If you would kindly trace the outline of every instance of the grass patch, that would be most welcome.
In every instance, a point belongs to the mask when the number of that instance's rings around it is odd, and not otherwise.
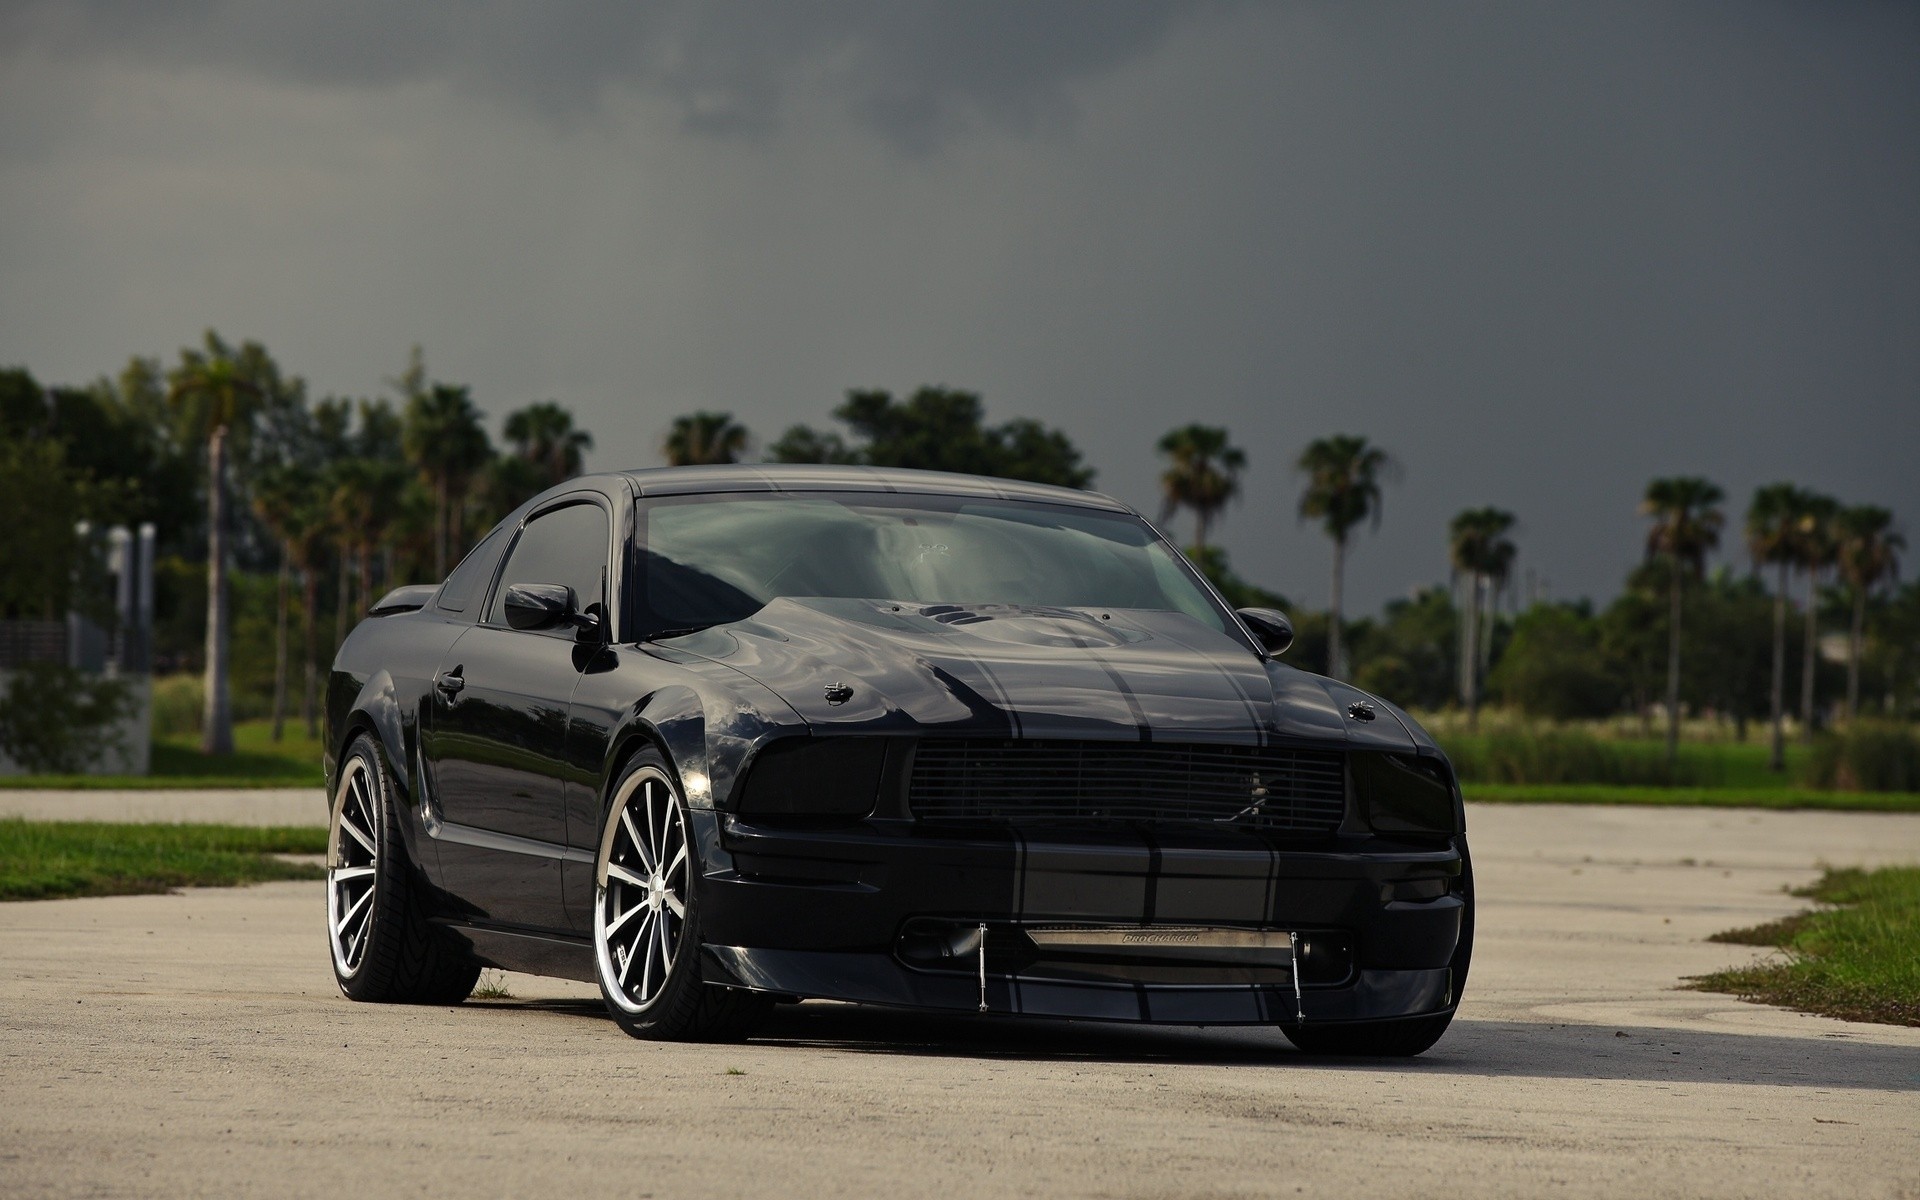
[[[1710,936],[1707,940],[1715,943],[1773,947],[1781,947],[1791,944],[1792,940],[1805,926],[1810,913],[1803,913],[1789,916],[1755,926],[1721,932]]]
[[[0,819],[0,901],[153,893],[189,886],[232,886],[263,881],[324,878],[321,867],[274,858],[278,854],[324,854],[327,830],[311,828],[250,828],[214,825],[131,824],[79,822],[36,822]]]
[[[215,756],[200,752],[198,734],[157,735],[152,746],[151,774],[144,776],[86,775],[25,775],[0,777],[0,788],[85,789],[278,788],[323,786],[320,740],[307,738],[302,724],[290,721],[280,742],[272,741],[270,720],[237,722],[234,729],[235,749],[231,755]]]
[[[1783,810],[1809,809],[1833,811],[1920,812],[1920,792],[1839,792],[1784,785],[1776,787],[1680,787],[1595,784],[1507,784],[1463,782],[1462,789],[1469,802],[1526,804],[1532,803],[1752,808]]]
[[[1829,906],[1748,929],[1729,931],[1710,939],[1727,943],[1776,946],[1783,952],[1782,959],[1694,978],[1688,987],[1845,1019],[1920,1027],[1920,867],[1830,870],[1814,886],[1794,892]]]

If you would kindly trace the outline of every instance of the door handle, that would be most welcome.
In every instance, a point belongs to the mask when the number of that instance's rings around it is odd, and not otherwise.
[[[465,683],[461,667],[456,667],[450,671],[443,673],[436,678],[434,687],[444,694],[448,701],[452,702],[455,697],[464,687]]]

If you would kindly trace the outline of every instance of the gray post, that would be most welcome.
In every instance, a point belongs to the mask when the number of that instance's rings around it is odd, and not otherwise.
[[[109,645],[108,672],[114,675],[129,673],[130,628],[133,616],[133,557],[132,538],[125,525],[114,525],[107,532],[106,568],[114,574],[115,608],[116,618]]]
[[[134,626],[136,634],[130,669],[142,674],[151,673],[151,643],[154,609],[154,576],[156,537],[156,526],[151,522],[144,522],[138,528],[136,607]]]
[[[83,623],[80,613],[70,602],[66,616],[67,628],[67,665],[69,669],[78,670],[83,666]],[[83,553],[90,542],[91,524],[87,521],[79,521],[74,528],[83,548]]]

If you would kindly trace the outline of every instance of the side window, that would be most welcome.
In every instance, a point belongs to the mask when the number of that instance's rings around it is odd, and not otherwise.
[[[609,524],[606,512],[594,503],[579,503],[542,513],[527,524],[512,548],[486,619],[489,624],[505,624],[504,597],[509,586],[520,583],[564,584],[573,590],[576,604],[584,611],[597,605],[604,615],[604,583],[608,554]]]
[[[503,525],[492,532],[471,552],[449,576],[438,592],[435,603],[440,610],[455,614],[465,614],[470,621],[478,617],[478,609],[512,528]]]

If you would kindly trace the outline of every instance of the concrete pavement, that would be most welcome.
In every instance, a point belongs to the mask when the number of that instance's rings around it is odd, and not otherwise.
[[[1781,889],[1814,879],[1818,865],[1920,861],[1920,817],[1887,815],[1485,806],[1470,813],[1482,902],[1479,948],[1461,1017],[1435,1051],[1409,1062],[1343,1062],[1298,1056],[1273,1031],[1151,1029],[926,1017],[818,1003],[785,1008],[754,1042],[732,1047],[631,1042],[602,1017],[590,987],[508,975],[512,998],[437,1010],[355,1005],[339,997],[326,967],[319,884],[295,883],[174,895],[0,905],[0,1192],[11,1196],[253,1194],[924,1195],[1920,1196],[1920,1030],[1848,1024],[1675,989],[1679,979],[1761,954],[1703,937],[1802,908]]]

